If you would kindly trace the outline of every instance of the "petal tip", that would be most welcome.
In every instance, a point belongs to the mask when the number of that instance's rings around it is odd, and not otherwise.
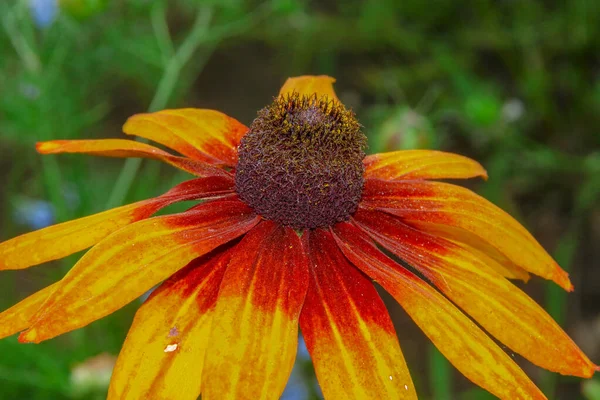
[[[569,274],[563,270],[557,265],[556,267],[556,271],[552,280],[556,283],[566,291],[568,292],[572,292],[574,291],[574,287],[572,283],[569,278]]]
[[[19,334],[18,339],[19,343],[39,343],[37,332],[36,328],[31,328]]]
[[[481,167],[481,171],[479,176],[485,181],[487,181],[489,177],[489,176],[485,168],[484,169],[482,165]]]
[[[60,147],[61,143],[61,141],[46,141],[44,142],[38,142],[35,144],[36,150],[38,153],[43,154],[51,154],[57,152]]]
[[[339,100],[333,88],[333,84],[336,80],[332,77],[325,75],[305,75],[301,76],[288,78],[280,90],[279,95],[284,95],[288,93],[296,92],[302,95],[309,95],[316,94],[320,96],[326,96],[330,99],[339,102]]]

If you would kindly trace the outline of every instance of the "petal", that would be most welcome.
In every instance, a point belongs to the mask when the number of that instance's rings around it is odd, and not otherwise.
[[[75,153],[80,153],[110,157],[134,157],[147,158],[159,160],[197,176],[226,176],[230,174],[205,162],[181,157],[174,156],[157,148],[144,143],[129,140],[117,139],[102,139],[100,140],[58,140],[43,142],[38,142],[36,145],[37,151],[42,154]]]
[[[364,159],[365,171],[365,178],[372,178],[388,180],[438,179],[466,179],[480,176],[487,180],[487,172],[478,162],[463,156],[456,154],[430,150],[403,150],[399,151],[369,155]]]
[[[545,397],[510,357],[503,351],[480,329],[467,317],[450,302],[432,287],[414,274],[399,266],[380,251],[361,230],[349,223],[338,223],[334,229],[335,235],[342,250],[349,260],[377,282],[394,297],[440,351],[460,372],[473,382],[502,399],[545,399]]]
[[[319,97],[326,96],[330,99],[339,102],[339,100],[333,88],[334,78],[323,75],[318,76],[304,76],[288,78],[279,93],[280,96],[290,94],[294,92],[298,93],[302,95],[310,96],[315,94]]]
[[[129,118],[123,127],[123,131],[127,134],[146,138],[162,144],[191,158],[213,164],[224,164],[230,166],[235,166],[237,162],[237,148],[242,136],[249,131],[247,127],[236,120],[218,111],[203,109],[190,109],[181,109],[165,110],[153,113],[138,114]]]
[[[524,227],[509,215],[482,197],[465,188],[445,183],[435,182],[393,182],[377,180],[366,180],[363,195],[362,208],[374,208],[400,217],[404,221],[427,232],[466,244],[479,250],[503,263],[510,263],[527,271],[553,281],[568,291],[574,289],[567,275]]]
[[[510,262],[500,262],[484,252],[466,244],[448,239],[444,239],[450,242],[456,244],[475,257],[486,260],[485,264],[487,268],[491,269],[505,278],[520,280],[527,283],[531,277],[530,273]]]
[[[371,282],[344,258],[329,232],[316,230],[309,233],[310,283],[306,299],[300,318],[300,326],[313,361],[317,377],[326,399],[418,399],[398,342],[396,333],[384,304]]]
[[[4,338],[26,329],[30,326],[33,317],[47,298],[49,297],[58,286],[57,282],[45,288],[40,290],[26,298],[12,307],[0,313],[0,339]]]
[[[179,201],[199,199],[232,192],[233,184],[232,178],[218,177],[192,179],[180,184],[161,196],[120,207],[82,218],[52,226],[16,237],[0,244],[0,270],[24,269],[34,265],[61,258],[92,246],[110,234],[134,222],[147,218],[162,208]]]
[[[468,250],[446,240],[429,235],[406,225],[392,216],[377,212],[361,212],[355,214],[356,221],[379,243],[415,268],[424,275],[451,300],[472,317],[484,328],[501,342],[540,367],[566,375],[574,375],[582,377],[591,377],[596,367],[548,314],[536,303],[523,292],[486,265],[494,261],[484,256],[471,254]]]
[[[205,367],[202,378],[202,398],[206,400],[217,399],[279,399],[291,372],[296,353],[298,333],[298,319],[308,284],[308,267],[302,244],[297,234],[292,229],[280,227],[271,222],[264,222],[248,234],[236,247],[220,288],[209,341],[210,347],[206,354]]]
[[[35,323],[18,338],[24,342],[39,342],[86,325],[117,310],[138,297],[150,288],[167,278],[190,261],[247,232],[258,222],[258,218],[240,200],[232,201],[215,201],[209,202],[191,212],[147,219],[128,226],[110,235],[86,253],[61,281],[60,285],[35,316]]]
[[[154,398],[159,399],[196,400],[200,394],[203,363],[218,291],[226,266],[230,259],[231,251],[219,251],[195,260],[160,286],[138,310],[118,359],[112,375],[108,399],[135,399]]]

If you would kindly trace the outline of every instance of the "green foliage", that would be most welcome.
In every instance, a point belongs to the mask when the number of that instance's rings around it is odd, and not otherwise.
[[[35,19],[28,1],[0,1],[0,182],[4,185],[0,198],[0,241],[33,228],[14,217],[16,207],[32,199],[51,202],[56,221],[87,215],[124,202],[155,196],[185,176],[151,162],[109,160],[71,156],[36,156],[33,145],[37,140],[118,137],[121,123],[132,113],[186,105],[211,104],[212,98],[231,98],[232,107],[250,115],[267,102],[287,74],[327,73],[337,77],[340,99],[355,110],[370,137],[370,152],[412,148],[439,148],[473,156],[484,164],[491,178],[479,188],[481,193],[516,216],[537,233],[544,233],[544,226],[532,224],[543,217],[559,225],[543,243],[564,267],[584,274],[586,265],[576,263],[577,248],[588,245],[582,233],[589,228],[589,215],[600,206],[600,136],[597,131],[600,102],[600,78],[597,67],[600,32],[600,8],[591,0],[556,2],[470,0],[462,2],[439,0],[433,4],[417,0],[319,1],[297,0],[203,0],[152,1],[60,0],[58,13],[48,25]],[[86,396],[74,391],[70,375],[74,365],[103,352],[117,354],[137,304],[83,329],[39,346],[22,346],[13,338],[0,341],[0,398],[65,399]],[[4,309],[35,290],[60,278],[77,258],[19,273],[4,272],[0,281],[0,304]],[[432,351],[430,383],[442,382],[440,387],[418,389],[439,398],[484,399],[486,395],[475,389],[453,397],[460,386],[452,382],[452,370]],[[545,302],[551,314],[564,323],[566,297],[549,285]],[[245,80],[257,93],[238,99],[225,92]],[[597,381],[589,381],[582,391],[588,399],[597,399]],[[544,381],[547,394],[554,393],[562,378],[555,376]],[[246,99],[261,99],[260,87],[275,88],[262,100],[248,105]],[[199,93],[197,81],[221,82]]]

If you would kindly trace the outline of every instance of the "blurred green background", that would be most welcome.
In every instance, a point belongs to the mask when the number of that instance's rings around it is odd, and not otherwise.
[[[564,326],[594,362],[600,361],[600,121],[600,2],[593,0],[549,1],[474,0],[334,1],[274,0],[270,1],[216,0],[207,1],[93,0],[1,0],[0,13],[0,240],[60,221],[90,214],[121,203],[156,196],[187,177],[158,163],[74,156],[39,156],[33,148],[36,141],[53,139],[119,137],[121,124],[133,113],[182,106],[219,109],[249,125],[258,109],[269,103],[287,76],[314,73],[336,76],[339,98],[356,112],[370,138],[370,152],[415,148],[436,148],[461,153],[479,160],[489,171],[490,181],[470,183],[474,189],[518,218],[570,273],[577,291],[567,296],[554,285],[534,279],[524,288]],[[14,337],[0,341],[0,399],[103,399],[112,361],[120,349],[138,302],[85,328],[39,345],[19,345]],[[418,393],[423,399],[486,399],[491,397],[465,380],[435,352],[415,326],[393,303],[388,301]],[[61,278],[79,255],[21,272],[4,271],[0,280],[0,305],[3,310],[27,295]],[[600,379],[587,381],[546,373],[515,357],[551,399],[600,399]],[[306,352],[303,348],[284,399],[318,399],[319,392]]]

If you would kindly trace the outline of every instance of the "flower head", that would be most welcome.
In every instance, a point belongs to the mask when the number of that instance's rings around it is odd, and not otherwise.
[[[374,280],[393,296],[449,361],[471,381],[503,399],[545,397],[491,336],[538,366],[563,374],[590,377],[598,369],[541,307],[508,280],[529,280],[530,273],[549,279],[567,290],[573,290],[568,276],[517,221],[468,189],[434,180],[486,177],[486,172],[477,162],[455,154],[423,150],[402,151],[364,156],[366,140],[354,115],[340,103],[333,90],[333,78],[309,76],[289,79],[271,105],[261,110],[250,128],[217,111],[192,109],[169,110],[132,116],[124,126],[125,133],[153,140],[181,154],[174,155],[147,144],[121,139],[43,142],[37,145],[41,153],[82,153],[118,157],[141,157],[158,159],[197,176],[162,195],[20,236],[0,244],[0,269],[23,269],[92,247],[62,280],[36,293],[0,314],[0,338],[19,332],[21,342],[40,342],[86,325],[109,314],[160,284],[138,311],[117,362],[109,391],[109,399],[148,398],[209,399],[279,399],[294,363],[299,327],[303,333],[325,398],[417,398],[388,312],[374,287]],[[162,207],[185,200],[199,200],[199,204],[180,214],[152,217]]]
[[[238,162],[235,175],[236,184],[235,188],[240,198],[265,218],[296,229],[327,227],[341,221],[346,221],[356,210],[362,194],[366,140],[354,115],[340,103],[325,96],[318,98],[316,94],[308,96],[295,92],[277,97],[271,105],[261,110],[240,143],[238,150]]]

